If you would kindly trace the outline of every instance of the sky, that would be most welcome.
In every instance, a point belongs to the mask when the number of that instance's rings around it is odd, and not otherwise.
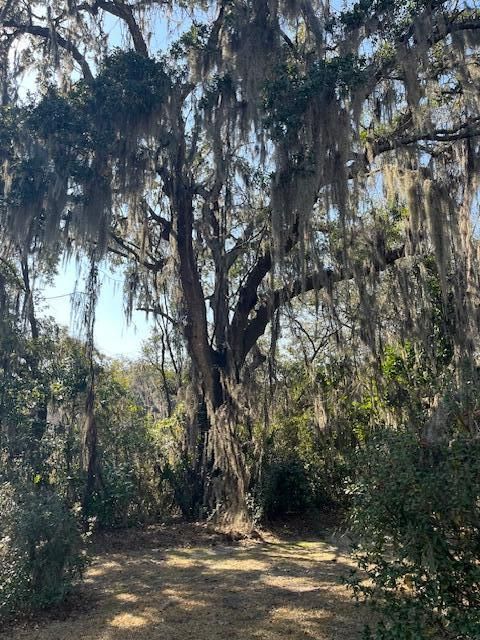
[[[134,311],[131,323],[127,323],[123,305],[123,294],[122,275],[120,271],[112,272],[108,265],[102,264],[99,269],[99,280],[101,285],[96,309],[94,338],[96,347],[105,355],[112,358],[124,357],[134,359],[141,355],[142,342],[147,339],[154,324],[152,316],[147,319],[144,312]],[[42,308],[42,316],[52,316],[57,323],[68,328],[72,334],[79,335],[75,320],[72,314],[72,303],[74,291],[83,292],[83,284],[76,261],[72,259],[67,263],[61,266],[58,274],[51,285],[41,289],[40,293],[44,301]]]

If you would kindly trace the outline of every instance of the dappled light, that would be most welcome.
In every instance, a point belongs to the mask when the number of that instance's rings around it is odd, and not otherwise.
[[[336,549],[328,543],[319,541],[301,545],[278,541],[273,543],[216,544],[212,546],[200,546],[138,549],[98,556],[86,574],[86,583],[95,596],[94,605],[87,614],[76,613],[67,621],[52,621],[35,631],[35,640],[67,640],[73,635],[84,640],[151,640],[163,637],[169,640],[244,638],[267,640],[293,639],[332,640],[350,639],[368,617],[367,612],[356,607],[342,583],[342,578],[353,565],[351,560],[342,556],[336,561]],[[32,628],[24,628],[0,636],[1,640],[24,640],[31,638]]]
[[[146,625],[148,621],[145,617],[131,614],[127,613],[123,613],[115,616],[109,623],[111,626],[120,628],[121,629],[128,629],[142,627]]]

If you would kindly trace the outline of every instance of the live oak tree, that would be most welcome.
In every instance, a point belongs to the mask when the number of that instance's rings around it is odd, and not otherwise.
[[[346,287],[359,305],[363,339],[375,351],[379,349],[376,309],[381,297],[379,283],[389,274],[389,299],[398,311],[398,321],[429,341],[420,323],[426,278],[422,258],[433,255],[446,311],[451,314],[457,362],[471,354],[477,330],[478,268],[470,217],[475,210],[480,131],[478,38],[480,15],[474,2],[362,0],[340,11],[315,0],[235,0],[169,3],[152,0],[60,0],[31,2],[6,0],[0,10],[2,89],[0,212],[2,232],[11,247],[48,258],[60,250],[86,250],[92,262],[90,289],[95,293],[95,265],[108,253],[125,262],[127,309],[146,308],[183,337],[192,364],[189,444],[198,487],[197,502],[235,527],[248,520],[246,495],[250,484],[241,435],[248,421],[248,381],[254,368],[266,358],[258,346],[269,327],[273,350],[283,310],[296,299],[314,295],[315,303],[334,314],[338,290]],[[154,45],[171,20],[183,24],[177,39],[160,52]],[[25,87],[35,79],[35,96],[25,98]]]

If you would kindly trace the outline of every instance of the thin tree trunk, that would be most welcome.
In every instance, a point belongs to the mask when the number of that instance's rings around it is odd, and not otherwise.
[[[37,343],[40,337],[39,329],[35,311],[33,293],[30,280],[30,272],[27,258],[21,259],[21,267],[25,293],[25,309],[26,317],[30,326],[30,330],[33,343],[33,354],[31,358],[31,363],[32,371],[38,384],[41,386],[41,395],[35,410],[35,414],[32,423],[32,430],[33,446],[31,450],[32,457],[32,461],[37,470],[41,471],[42,461],[39,451],[40,443],[47,429],[48,409],[48,389],[44,383],[39,361],[36,353]]]
[[[98,447],[97,426],[95,414],[95,387],[96,381],[94,355],[94,338],[95,312],[97,296],[97,268],[94,254],[92,255],[87,289],[89,293],[88,306],[85,313],[85,318],[87,330],[86,351],[89,364],[89,370],[88,389],[85,406],[85,419],[83,431],[82,456],[82,464],[86,477],[83,500],[83,507],[84,515],[88,515],[94,492],[101,482],[98,461]]]

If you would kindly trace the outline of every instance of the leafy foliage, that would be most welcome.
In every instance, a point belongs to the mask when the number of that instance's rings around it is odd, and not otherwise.
[[[40,479],[36,478],[19,487],[18,478],[16,484],[4,483],[0,486],[0,614],[7,617],[14,613],[52,606],[63,600],[80,577],[85,566],[84,544],[77,515],[67,507],[59,495],[51,488],[43,486]]]
[[[264,92],[265,125],[272,130],[274,138],[290,137],[298,132],[304,121],[305,112],[315,103],[327,102],[336,91],[341,96],[362,83],[362,70],[366,60],[352,54],[348,54],[343,57],[335,57],[326,61],[320,61],[311,65],[304,73],[292,59],[277,69],[273,79],[266,84]]]
[[[359,565],[371,582],[365,583],[362,575],[352,581],[356,596],[365,596],[381,609],[381,621],[373,635],[380,640],[410,640],[429,637],[476,638],[480,630],[480,569],[478,565],[480,533],[480,450],[478,440],[458,437],[448,442],[428,444],[406,430],[394,433],[381,432],[372,438],[357,458],[357,477],[352,489],[353,508],[351,522],[353,530],[361,539],[357,554]]]

